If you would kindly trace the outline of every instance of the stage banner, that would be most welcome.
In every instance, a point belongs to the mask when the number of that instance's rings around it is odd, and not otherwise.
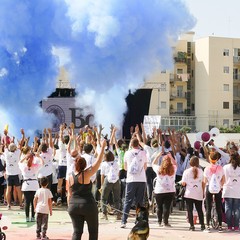
[[[159,128],[161,123],[161,116],[159,115],[146,115],[145,114],[143,123],[146,134],[147,135],[152,136],[152,131],[154,127]]]

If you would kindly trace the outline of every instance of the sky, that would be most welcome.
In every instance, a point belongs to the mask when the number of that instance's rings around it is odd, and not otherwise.
[[[213,36],[221,37],[240,38],[239,16],[240,2],[239,0],[227,0],[229,1],[223,0],[184,0],[184,1],[189,9],[190,13],[195,17],[197,21],[195,27],[192,29],[195,33],[195,39],[215,35]]]

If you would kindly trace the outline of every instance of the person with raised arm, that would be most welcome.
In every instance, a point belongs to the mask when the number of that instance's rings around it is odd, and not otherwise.
[[[147,167],[147,158],[146,153],[145,151],[141,149],[139,142],[136,136],[136,131],[132,136],[132,138],[130,144],[130,149],[125,153],[124,158],[124,166],[127,171],[126,188],[125,199],[121,224],[120,228],[126,228],[126,225],[128,217],[129,212],[132,204],[135,198],[135,203],[137,207],[138,203],[141,207],[143,204],[146,187],[146,175],[145,171]]]
[[[21,189],[24,195],[25,207],[26,222],[34,222],[35,220],[35,215],[34,206],[33,202],[35,193],[39,189],[39,185],[37,177],[40,169],[43,165],[44,163],[43,158],[38,154],[40,153],[33,154],[35,153],[32,152],[28,153],[20,159],[19,165],[23,178],[23,182],[22,187]],[[31,208],[31,219],[30,216],[30,206]]]
[[[98,214],[98,210],[97,205],[92,193],[92,185],[91,178],[98,170],[103,159],[104,151],[107,144],[105,139],[101,143],[100,151],[95,162],[90,166],[86,168],[87,164],[85,159],[81,156],[77,156],[75,163],[75,170],[69,178],[68,195],[68,212],[71,218],[73,227],[73,231],[72,240],[81,240],[83,232],[84,222],[86,221],[88,227],[89,235],[89,239],[94,240],[98,240],[98,229],[99,225]]]

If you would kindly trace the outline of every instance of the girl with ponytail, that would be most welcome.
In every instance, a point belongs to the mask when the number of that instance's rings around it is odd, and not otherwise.
[[[205,230],[203,211],[202,209],[204,185],[203,178],[203,172],[202,170],[199,166],[199,158],[195,156],[192,156],[189,163],[190,164],[190,168],[186,169],[183,174],[182,181],[182,185],[186,187],[184,197],[186,200],[187,210],[190,226],[189,230],[194,232],[195,228],[193,218],[193,206],[195,205],[198,215],[201,228],[202,231]]]

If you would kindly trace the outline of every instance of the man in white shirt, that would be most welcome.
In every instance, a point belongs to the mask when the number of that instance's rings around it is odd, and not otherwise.
[[[127,171],[126,188],[125,200],[123,210],[124,214],[122,215],[122,219],[121,228],[125,228],[126,226],[128,216],[133,201],[135,198],[135,202],[137,206],[139,203],[142,207],[143,204],[144,196],[146,188],[146,175],[145,171],[147,167],[147,159],[146,152],[142,150],[139,146],[139,142],[137,138],[132,138],[130,145],[133,148],[125,152],[124,159],[124,166]]]

